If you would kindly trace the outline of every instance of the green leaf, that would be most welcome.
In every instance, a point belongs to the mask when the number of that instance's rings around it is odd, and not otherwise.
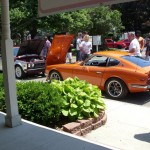
[[[89,107],[91,104],[90,100],[86,100],[84,104],[85,107]]]
[[[64,110],[63,108],[62,113],[64,116],[68,116],[69,112],[68,110]]]
[[[77,109],[71,108],[70,107],[69,112],[70,116],[76,116],[78,114]]]
[[[94,117],[96,117],[96,118],[100,116],[98,114],[94,112]]]
[[[76,100],[76,101],[78,105],[82,105],[84,103],[83,100]]]
[[[68,102],[64,100],[63,103],[63,105],[68,106],[69,106],[69,103]]]
[[[76,108],[79,107],[75,104],[71,104],[71,108]]]

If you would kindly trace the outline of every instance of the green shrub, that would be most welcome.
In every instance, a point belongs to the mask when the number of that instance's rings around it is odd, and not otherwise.
[[[0,73],[0,87],[4,87],[3,75],[4,74]]]
[[[99,114],[101,110],[105,110],[105,105],[101,97],[101,91],[97,88],[99,87],[90,84],[85,81],[81,80],[80,80],[77,78],[71,79],[73,78],[69,78],[63,81],[58,81],[56,80],[51,83],[51,86],[56,88],[57,89],[59,88],[61,92],[62,98],[63,96],[62,114],[67,117],[69,117],[69,119],[74,121],[78,119],[82,119],[92,117],[98,117]]]
[[[40,124],[53,127],[52,125],[55,125],[59,123],[59,122],[63,122],[62,118],[65,119],[72,121],[74,120],[81,119],[89,117],[97,117],[99,113],[101,110],[105,110],[105,105],[101,97],[101,92],[98,88],[97,86],[94,86],[84,81],[77,78],[71,79],[73,78],[68,78],[67,80],[63,81],[59,81],[55,80],[50,83],[38,82],[31,81],[29,82],[17,82],[17,96],[19,108],[19,112],[23,118]],[[3,80],[0,75],[0,111],[6,111],[5,102],[5,97],[3,84]]]
[[[58,93],[54,92],[55,90],[49,83],[39,82],[23,82],[21,83],[17,83],[17,96],[19,107],[19,111],[22,117],[25,119],[41,124],[49,126],[49,125],[54,124],[59,121],[61,114],[61,106],[62,101],[59,92]],[[54,94],[57,95],[57,99],[54,98]]]
[[[0,73],[0,111],[6,112],[5,100],[4,87],[3,75],[4,74]]]

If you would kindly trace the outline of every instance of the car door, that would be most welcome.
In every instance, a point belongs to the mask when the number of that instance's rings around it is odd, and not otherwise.
[[[101,83],[102,79],[103,81],[103,76],[105,72],[105,68],[107,63],[107,57],[103,56],[96,56],[96,55],[90,58],[90,59],[86,61],[79,67],[73,69],[73,77],[77,77],[82,80],[85,80],[90,83],[94,85],[96,85],[100,87]]]

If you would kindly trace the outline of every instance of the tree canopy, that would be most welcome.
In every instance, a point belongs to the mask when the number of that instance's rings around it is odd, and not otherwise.
[[[87,9],[82,9],[77,11],[67,12],[40,18],[38,16],[38,6],[37,1],[25,0],[16,0],[14,4],[14,0],[10,0],[10,10],[11,28],[11,32],[12,38],[16,38],[16,36],[20,36],[22,39],[27,35],[30,33],[33,39],[39,32],[39,34],[52,33],[63,33],[69,31],[70,33],[77,34],[78,31],[87,31],[92,35],[107,34],[115,31],[116,34],[121,32],[123,28],[121,21],[121,14],[119,11],[115,10],[111,10],[109,7],[105,6],[101,6],[93,8]]]
[[[150,16],[149,18],[150,10],[150,0],[142,0],[114,5],[110,7],[106,6],[101,6],[93,8],[87,9],[83,9],[76,11],[68,12],[49,16],[40,18],[38,16],[38,5],[37,1],[25,0],[16,0],[14,3],[14,0],[10,0],[10,8],[11,30],[11,34],[13,39],[17,36],[21,36],[23,40],[23,38],[30,33],[33,39],[37,34],[54,33],[63,33],[68,31],[71,33],[75,34],[79,31],[88,31],[92,35],[103,35],[107,36],[108,34],[112,34],[116,36],[122,32],[126,32],[131,31],[140,30],[144,33],[149,32],[150,22]]]
[[[143,34],[149,32],[150,24],[150,0],[139,0],[134,2],[125,3],[114,5],[111,8],[111,9],[116,10],[116,9],[122,13],[122,18],[121,16],[122,22],[125,27],[124,31],[126,32],[130,31],[141,30]]]

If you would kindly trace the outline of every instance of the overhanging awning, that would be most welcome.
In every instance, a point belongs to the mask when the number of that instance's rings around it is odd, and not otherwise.
[[[135,1],[137,0],[38,0],[38,12],[40,17],[41,17],[45,16],[59,13],[63,12],[76,10],[78,9],[91,7],[101,5],[101,4],[108,5],[116,4],[121,3]]]

